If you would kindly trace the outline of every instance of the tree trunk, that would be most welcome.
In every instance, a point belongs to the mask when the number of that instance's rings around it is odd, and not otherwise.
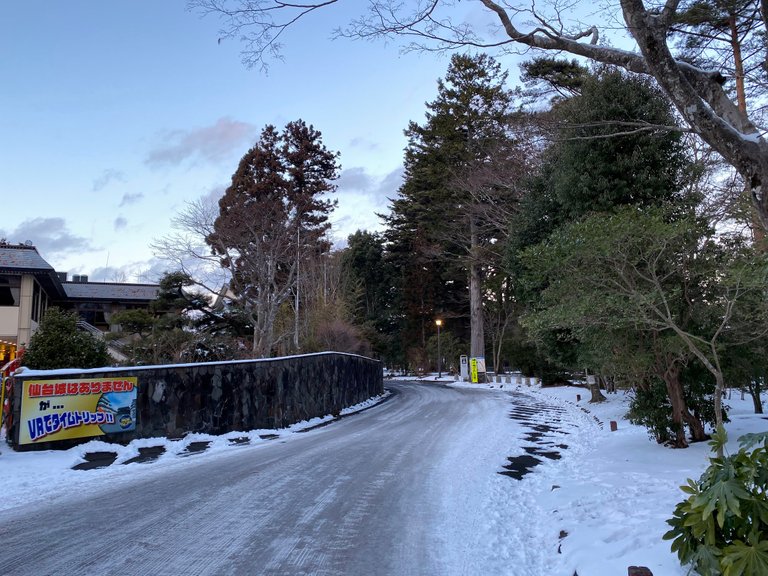
[[[591,395],[590,403],[597,403],[601,402],[606,401],[606,397],[601,393],[599,384],[596,381],[594,384],[590,384],[589,387]]]
[[[500,342],[497,348],[497,342],[496,333],[491,329],[491,344],[492,356],[493,367],[494,373],[498,374],[501,372],[500,359]]]
[[[751,397],[753,401],[754,413],[757,414],[764,414],[762,402],[760,396],[763,386],[762,384],[764,380],[762,377],[757,377],[752,383],[749,387],[749,392]]]
[[[720,85],[722,80],[719,75],[703,73],[694,67],[682,66],[672,56],[667,43],[668,28],[660,17],[645,10],[642,0],[620,0],[625,21],[637,43],[648,71],[656,80],[686,121],[691,125],[696,133],[738,171],[747,184],[752,202],[763,230],[768,230],[768,157],[766,151],[768,144],[759,135],[758,129],[733,103]]]
[[[716,418],[716,426],[719,427],[723,425],[722,410],[722,402],[724,389],[724,380],[721,369],[715,373],[716,383],[715,390],[713,396],[715,416]]]
[[[479,258],[477,254],[479,246],[477,234],[475,230],[475,226],[472,220],[470,224],[471,229],[470,276],[470,330],[471,334],[470,343],[470,353],[471,357],[484,357],[485,353],[484,330],[482,298],[482,287]],[[479,381],[485,381],[485,372],[478,376]]]
[[[294,350],[297,354],[299,350],[299,336],[300,318],[299,314],[300,298],[300,257],[299,234],[297,230],[297,243],[296,266],[295,295],[294,306],[294,333],[293,338],[294,346]]]
[[[588,388],[591,394],[590,403],[597,403],[602,402],[608,399],[602,395],[600,388],[600,380],[599,376],[595,375],[590,375],[588,370],[585,368],[585,376]]]
[[[710,438],[706,433],[703,422],[696,416],[690,413],[686,407],[682,413],[682,416],[685,422],[688,426],[691,433],[691,441],[695,443],[707,440]]]
[[[672,407],[672,415],[674,438],[672,439],[674,448],[688,448],[688,443],[686,439],[683,414],[688,412],[687,406],[683,394],[682,386],[679,380],[679,375],[680,369],[676,366],[672,366],[665,371],[663,375],[668,397]]]

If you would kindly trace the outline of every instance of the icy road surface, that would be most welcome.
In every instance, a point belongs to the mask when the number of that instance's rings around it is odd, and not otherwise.
[[[169,466],[159,463],[122,466],[126,480],[105,484],[95,472],[93,485],[81,484],[70,494],[45,502],[34,502],[0,512],[0,575],[90,574],[99,575],[387,575],[449,576],[454,575],[556,575],[564,572],[557,553],[558,537],[548,518],[551,513],[537,508],[535,493],[521,488],[525,484],[499,474],[509,454],[520,454],[521,425],[509,417],[514,398],[505,390],[476,390],[409,382],[389,382],[394,395],[381,405],[313,430],[253,446],[235,447],[223,453],[188,457]]]

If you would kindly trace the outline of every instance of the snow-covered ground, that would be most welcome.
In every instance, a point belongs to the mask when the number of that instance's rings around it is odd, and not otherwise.
[[[688,477],[697,478],[708,464],[709,447],[702,443],[685,450],[670,450],[650,440],[645,430],[624,420],[629,398],[624,393],[612,394],[605,403],[593,405],[586,402],[587,390],[570,387],[546,388],[522,386],[516,391],[562,409],[561,442],[567,445],[560,460],[545,460],[521,480],[495,475],[487,485],[498,492],[490,495],[498,502],[497,517],[487,519],[500,548],[509,558],[509,574],[535,575],[534,564],[542,566],[541,576],[554,574],[543,567],[565,567],[568,576],[575,570],[582,576],[625,574],[629,565],[648,566],[656,576],[682,576],[686,573],[661,537],[667,529],[666,520],[683,494],[678,488]],[[332,420],[328,416],[278,431],[262,430],[217,437],[194,435],[178,441],[143,439],[124,447],[93,441],[65,451],[17,453],[0,443],[0,510],[26,506],[42,500],[53,501],[75,491],[88,489],[94,483],[128,484],[140,475],[157,474],[160,469],[193,466],[202,459],[215,458],[232,450],[229,437],[248,435],[252,444],[266,441],[259,436],[278,433],[282,440],[291,441],[296,432]],[[83,461],[84,453],[102,450],[118,451],[118,463],[137,456],[139,447],[165,445],[166,451],[154,465],[111,466],[97,471],[74,471],[72,466]],[[734,391],[730,399],[729,447],[735,452],[739,435],[768,430],[768,419],[753,413],[750,397],[743,399]],[[212,442],[205,454],[189,459],[177,456],[192,442],[204,440]],[[477,494],[462,495],[462,491],[478,490],[478,486],[466,486],[453,482],[450,497],[455,501],[478,502]],[[448,383],[452,386],[481,387],[498,394],[499,384],[475,385]],[[552,416],[543,412],[530,418],[545,425]],[[548,544],[553,533],[561,536],[559,551]],[[343,414],[370,407],[373,401],[346,410]],[[510,542],[528,542],[519,550],[510,549]],[[610,432],[610,420],[618,423],[618,431]],[[501,454],[498,469],[505,463]]]
[[[625,418],[630,398],[624,391],[607,395],[607,402],[590,405],[588,390],[573,387],[536,388],[535,393],[570,410],[586,410],[602,423],[602,428],[586,427],[574,430],[564,440],[570,447],[560,460],[543,463],[521,481],[520,491],[534,496],[540,512],[548,513],[552,530],[563,530],[560,553],[570,576],[574,568],[580,576],[599,576],[611,574],[626,574],[629,566],[646,566],[657,576],[684,576],[692,574],[687,567],[681,567],[675,554],[670,552],[670,542],[660,539],[669,528],[666,523],[677,503],[685,496],[679,488],[687,478],[698,479],[708,464],[711,448],[705,443],[695,444],[683,451],[667,448],[650,439],[645,428],[631,424]],[[768,415],[755,415],[750,397],[734,390],[727,401],[731,422],[725,425],[729,435],[728,452],[738,451],[738,438],[745,433],[768,431]],[[526,510],[517,510],[517,520],[525,525],[530,523]],[[616,421],[618,429],[611,433],[610,421]]]

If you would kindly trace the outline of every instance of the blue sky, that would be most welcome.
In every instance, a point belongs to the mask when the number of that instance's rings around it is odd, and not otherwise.
[[[406,141],[402,133],[409,120],[424,121],[425,103],[435,97],[437,79],[446,73],[448,55],[400,54],[396,44],[328,40],[334,26],[354,16],[344,6],[323,12],[291,30],[285,39],[284,62],[272,62],[268,75],[241,65],[239,43],[228,40],[218,43],[219,20],[187,12],[185,0],[27,0],[4,3],[0,18],[0,149],[3,208],[0,235],[10,242],[32,241],[56,270],[89,275],[92,281],[154,281],[165,266],[155,261],[149,243],[169,232],[171,219],[189,201],[222,194],[238,162],[267,123],[280,127],[300,117],[322,132],[327,147],[341,153],[342,168],[333,233],[338,243],[357,229],[376,229],[380,224],[374,212],[384,212],[401,181],[402,154]],[[502,61],[514,75],[518,65],[508,59]]]

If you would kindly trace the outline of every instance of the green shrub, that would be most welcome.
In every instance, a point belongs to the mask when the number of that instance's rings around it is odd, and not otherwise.
[[[665,386],[659,382],[652,382],[646,387],[637,389],[632,397],[627,418],[634,424],[641,425],[645,427],[651,437],[661,444],[666,442],[675,435],[670,405]]]
[[[108,353],[106,343],[77,328],[78,317],[76,313],[65,312],[57,308],[53,307],[47,310],[37,331],[33,334],[23,357],[23,365],[29,368],[44,370],[67,368],[91,368],[107,366],[111,364],[112,360]]]
[[[672,416],[672,409],[664,383],[656,378],[647,382],[645,386],[637,389],[632,397],[627,417],[633,424],[642,425],[647,429],[649,436],[659,443],[665,443],[676,437],[676,429]],[[715,425],[714,406],[712,396],[713,386],[708,372],[695,369],[686,368],[681,375],[681,381],[684,386],[684,397],[689,410],[693,416],[704,424]],[[728,405],[722,404],[723,421],[728,422]]]
[[[676,552],[683,565],[691,564],[703,576],[763,576],[768,574],[768,444],[768,433],[746,435],[740,439],[741,449],[734,455],[710,458],[710,465],[697,482],[690,479],[681,488],[689,497],[677,505],[672,519],[667,521],[673,528],[663,536],[665,540],[672,540],[672,551]],[[714,435],[710,444],[716,452],[724,447],[727,437],[722,426]]]

